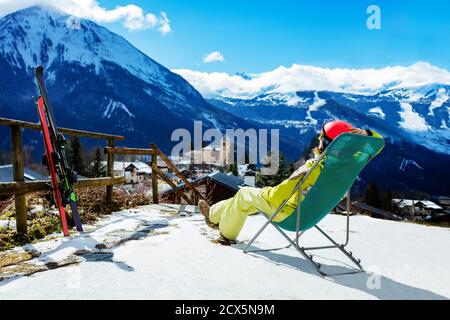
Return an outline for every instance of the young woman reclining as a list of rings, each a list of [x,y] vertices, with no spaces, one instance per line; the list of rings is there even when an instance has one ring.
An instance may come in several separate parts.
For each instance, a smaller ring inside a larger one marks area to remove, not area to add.
[[[212,228],[219,228],[221,235],[219,242],[223,244],[229,244],[231,240],[235,240],[239,234],[245,222],[248,215],[254,214],[260,211],[270,215],[273,214],[286,198],[286,196],[291,194],[299,181],[312,166],[320,155],[331,142],[339,135],[346,132],[365,135],[382,137],[372,130],[364,130],[357,128],[346,122],[338,120],[334,120],[325,124],[319,137],[319,146],[313,149],[314,157],[296,170],[292,175],[277,186],[260,188],[250,187],[243,187],[231,198],[217,203],[211,206],[204,200],[199,200],[199,205],[200,211],[205,218],[205,222]],[[283,208],[276,216],[273,221],[278,222],[282,221],[293,212],[297,205],[298,191],[291,196],[289,200]],[[323,167],[319,163],[304,182],[300,188],[300,192],[302,192],[302,199],[314,185]]]

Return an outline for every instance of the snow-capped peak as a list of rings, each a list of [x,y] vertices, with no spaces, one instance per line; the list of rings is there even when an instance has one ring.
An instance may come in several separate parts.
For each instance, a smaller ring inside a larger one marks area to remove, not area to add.
[[[419,102],[425,100],[431,100],[436,99],[436,108],[441,106],[445,102],[446,102],[450,93],[450,85],[441,84],[437,83],[428,84],[428,85],[409,87],[399,88],[383,91],[378,94],[378,96],[383,97],[393,98],[399,100],[407,102]]]
[[[173,83],[173,78],[177,76],[138,50],[123,38],[89,20],[77,18],[50,7],[36,6],[17,11],[0,19],[0,32],[1,36],[0,55],[4,56],[8,63],[17,68],[26,69],[42,64],[50,70],[53,63],[70,62],[95,68],[96,73],[100,72],[106,62],[115,63],[148,83],[156,84],[170,90]],[[183,90],[192,95],[198,94],[193,88],[187,87]]]

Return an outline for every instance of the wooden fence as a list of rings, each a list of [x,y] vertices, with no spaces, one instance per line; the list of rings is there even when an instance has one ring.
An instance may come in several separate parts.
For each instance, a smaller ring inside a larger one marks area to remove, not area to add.
[[[0,126],[10,126],[13,163],[13,174],[14,182],[0,182],[0,195],[14,195],[15,199],[15,205],[16,227],[17,233],[27,234],[27,221],[26,202],[25,195],[34,192],[50,190],[49,184],[49,180],[29,181],[24,181],[24,165],[22,135],[22,129],[41,130],[41,124],[4,118],[0,118]],[[76,189],[94,187],[106,187],[106,200],[108,204],[112,204],[113,194],[113,185],[118,184],[123,184],[125,181],[125,177],[114,177],[113,172],[109,172],[108,177],[80,179],[75,186]],[[122,136],[65,128],[58,128],[61,133],[75,136],[86,137],[96,139],[103,139],[107,141],[108,147],[114,147],[116,140],[122,140],[126,139]],[[113,167],[114,161],[114,155],[108,155],[107,164],[108,168]]]
[[[64,128],[58,128],[61,133],[75,136],[86,137],[96,139],[103,139],[107,141],[107,147],[103,150],[107,156],[107,177],[101,178],[91,178],[81,179],[74,185],[75,189],[95,187],[106,187],[106,203],[112,206],[113,196],[113,186],[119,184],[125,183],[125,176],[114,177],[114,163],[116,154],[127,155],[151,155],[153,203],[159,203],[158,182],[158,176],[172,187],[176,194],[183,198],[189,204],[197,204],[200,199],[205,199],[201,194],[176,167],[172,162],[155,144],[151,144],[149,149],[118,147],[115,146],[115,140],[122,140],[126,139],[122,136]],[[14,195],[15,199],[15,203],[16,229],[18,233],[27,234],[26,194],[34,192],[50,190],[49,180],[29,181],[24,181],[24,167],[22,133],[22,129],[42,130],[40,124],[29,122],[3,118],[0,117],[0,126],[9,126],[11,131],[11,140],[13,159],[13,172],[14,182],[0,182],[0,195]],[[190,198],[171,181],[157,166],[158,156],[162,159],[176,176],[183,181],[186,187],[192,192]]]

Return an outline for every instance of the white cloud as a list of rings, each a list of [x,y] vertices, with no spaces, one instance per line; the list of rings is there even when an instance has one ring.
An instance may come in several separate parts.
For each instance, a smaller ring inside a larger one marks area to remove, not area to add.
[[[156,29],[163,34],[167,34],[171,31],[170,22],[165,12],[161,12],[159,18],[156,14],[149,12],[145,12],[141,7],[131,4],[123,6],[118,6],[113,9],[109,10],[103,7],[95,0],[0,0],[0,16],[6,15],[15,11],[35,5],[41,5],[54,7],[69,14],[82,18],[89,19],[101,23],[106,23],[121,22],[128,30],[135,30]]]
[[[398,66],[387,67],[379,69],[365,69],[323,68],[305,65],[294,64],[290,67],[281,66],[271,71],[257,74],[252,74],[245,78],[238,75],[230,75],[226,73],[218,72],[207,73],[185,69],[172,70],[187,80],[205,96],[210,97],[217,95],[232,97],[246,98],[261,94],[274,92],[283,93],[289,93],[301,90],[326,90],[353,93],[372,93],[384,89],[391,89],[399,87],[411,87],[435,83],[450,84],[450,71],[442,69],[425,62],[419,62],[408,67]]]
[[[218,51],[214,51],[208,54],[204,55],[203,60],[204,63],[208,63],[217,61],[222,62],[224,61],[224,58],[222,54]]]
[[[170,20],[169,20],[167,15],[165,12],[161,12],[161,17],[159,26],[158,30],[164,35],[170,33],[171,31]]]

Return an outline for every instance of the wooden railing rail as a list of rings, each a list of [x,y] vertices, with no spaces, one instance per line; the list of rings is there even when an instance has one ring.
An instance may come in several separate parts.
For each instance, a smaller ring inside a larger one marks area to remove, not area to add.
[[[120,140],[125,140],[124,136],[108,134],[81,130],[66,128],[59,127],[58,129],[61,133],[70,135],[91,138],[98,139],[102,139],[109,140],[107,139]],[[4,118],[0,117],[0,126],[15,126],[28,129],[36,130],[40,131],[42,126],[38,123],[29,122],[25,121]]]

